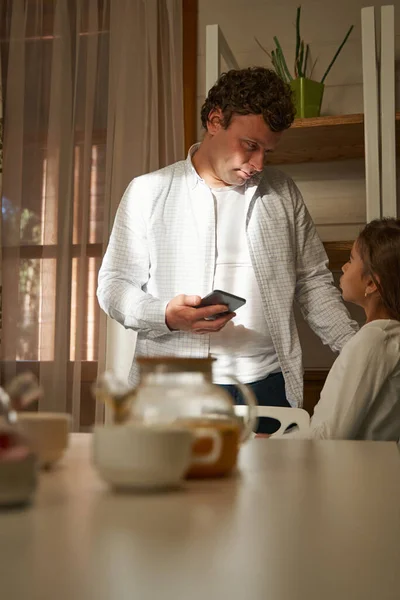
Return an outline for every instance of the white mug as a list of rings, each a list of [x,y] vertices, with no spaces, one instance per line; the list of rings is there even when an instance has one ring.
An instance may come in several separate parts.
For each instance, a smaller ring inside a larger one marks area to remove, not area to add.
[[[27,440],[38,459],[40,466],[45,467],[49,467],[61,458],[68,445],[68,441],[71,422],[71,417],[68,413],[45,412],[27,412],[23,411],[18,413],[18,428],[22,434],[26,436]]]
[[[121,489],[176,487],[181,483],[190,465],[192,456],[193,433],[189,429],[168,425],[146,425],[141,423],[129,422],[124,424],[115,425],[95,426],[93,432],[93,461],[101,477],[114,488]]]

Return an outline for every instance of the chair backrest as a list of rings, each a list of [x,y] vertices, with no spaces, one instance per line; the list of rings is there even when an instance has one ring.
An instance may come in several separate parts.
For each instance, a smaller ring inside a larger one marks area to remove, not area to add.
[[[274,419],[280,422],[280,426],[278,430],[269,437],[279,437],[283,435],[287,428],[292,424],[296,424],[300,431],[305,431],[309,428],[310,420],[310,416],[304,409],[298,408],[267,406],[257,406],[257,417],[266,417]],[[236,415],[243,417],[248,410],[248,407],[244,405],[235,405],[235,411]]]
[[[297,408],[265,406],[258,406],[257,411],[257,417],[268,417],[280,421],[280,428],[269,437],[277,437],[282,436],[288,427],[292,424],[296,424],[300,432],[301,431],[306,431],[310,425],[310,416],[303,408]]]

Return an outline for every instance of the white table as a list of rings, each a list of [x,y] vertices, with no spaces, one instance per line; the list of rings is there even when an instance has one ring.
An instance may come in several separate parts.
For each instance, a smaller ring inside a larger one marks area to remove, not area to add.
[[[184,490],[155,495],[117,495],[110,492],[90,466],[90,434],[75,434],[66,457],[54,472],[43,472],[34,506],[23,511],[0,513],[0,597],[5,600],[207,600],[211,599],[236,600],[398,600],[400,596],[400,459],[396,444],[363,442],[319,442],[288,440],[253,440],[241,450],[241,473],[232,479],[188,483]]]

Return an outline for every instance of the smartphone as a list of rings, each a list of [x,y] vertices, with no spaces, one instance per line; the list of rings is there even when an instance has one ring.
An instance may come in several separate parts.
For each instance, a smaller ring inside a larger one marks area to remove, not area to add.
[[[246,303],[245,299],[225,291],[219,290],[213,290],[210,294],[206,295],[202,300],[199,306],[202,307],[206,306],[210,306],[218,304],[223,304],[228,306],[229,312],[234,312]],[[220,313],[207,318],[207,320],[214,320],[218,317],[226,313]]]

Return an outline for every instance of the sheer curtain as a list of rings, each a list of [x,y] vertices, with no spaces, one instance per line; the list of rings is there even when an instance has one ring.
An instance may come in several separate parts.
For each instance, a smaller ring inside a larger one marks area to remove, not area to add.
[[[9,380],[16,372],[27,368],[36,371],[45,391],[39,410],[71,411],[75,430],[90,424],[95,412],[88,410],[90,383],[105,366],[106,320],[98,308],[96,297],[97,273],[120,197],[132,177],[183,158],[182,12],[179,0],[7,0],[1,34],[2,46],[4,117],[4,148],[2,202],[2,264],[3,298],[2,377]],[[96,418],[103,418],[101,408]]]

